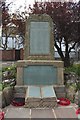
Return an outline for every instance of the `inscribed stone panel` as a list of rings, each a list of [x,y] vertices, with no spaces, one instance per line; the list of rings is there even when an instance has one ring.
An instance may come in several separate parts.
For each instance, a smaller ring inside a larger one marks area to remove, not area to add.
[[[32,55],[34,55],[39,54],[37,55],[45,54],[49,54],[50,52],[50,31],[49,22],[31,22],[30,27],[30,54]]]

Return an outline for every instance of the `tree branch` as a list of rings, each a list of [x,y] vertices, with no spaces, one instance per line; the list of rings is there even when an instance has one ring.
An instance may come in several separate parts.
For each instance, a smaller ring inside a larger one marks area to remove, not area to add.
[[[55,46],[59,54],[62,59],[63,60],[64,60],[64,56],[62,51],[59,46],[58,46],[56,42],[55,41]]]
[[[75,49],[74,48],[77,42],[76,42],[72,45],[73,46],[69,48],[69,54],[71,51],[71,49]]]

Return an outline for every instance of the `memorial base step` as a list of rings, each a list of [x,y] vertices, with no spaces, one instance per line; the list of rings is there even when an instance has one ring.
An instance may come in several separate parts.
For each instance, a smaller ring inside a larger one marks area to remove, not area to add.
[[[48,108],[46,107],[51,108],[58,106],[57,105],[57,99],[53,86],[46,86],[42,87],[36,86],[28,86],[26,93],[25,102],[25,107],[30,108],[39,108],[37,107],[42,108]]]

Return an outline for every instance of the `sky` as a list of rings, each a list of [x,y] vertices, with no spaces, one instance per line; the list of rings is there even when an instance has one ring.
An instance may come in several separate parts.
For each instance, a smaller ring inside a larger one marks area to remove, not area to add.
[[[13,2],[12,6],[11,7],[11,11],[13,12],[17,11],[15,10],[17,9],[20,7],[21,12],[22,11],[24,11],[25,4],[27,6],[27,10],[29,5],[33,6],[33,3],[36,1],[40,1],[42,0],[6,0],[8,3]],[[56,1],[56,2],[61,0],[43,0],[42,1]],[[74,1],[78,2],[78,0],[74,0]],[[63,1],[69,1],[67,0],[62,0]],[[19,6],[23,6],[24,7],[21,7]],[[71,0],[69,0],[71,1],[73,0]]]
[[[10,10],[11,8],[11,11],[15,12],[17,8],[18,9],[20,6],[20,9],[22,11],[24,11],[25,4],[26,5],[28,9],[29,4],[32,6],[34,2],[34,0],[5,0],[9,3],[14,2],[11,4],[10,8],[11,6]],[[21,6],[22,6],[21,8],[20,5]]]
[[[35,0],[6,0],[8,3],[13,2],[12,6],[11,4],[11,9],[14,13],[16,10],[17,8],[18,10],[19,6],[21,11],[24,11],[25,4],[27,7],[27,9],[30,4],[32,7]],[[21,6],[22,6],[24,7],[20,7]]]

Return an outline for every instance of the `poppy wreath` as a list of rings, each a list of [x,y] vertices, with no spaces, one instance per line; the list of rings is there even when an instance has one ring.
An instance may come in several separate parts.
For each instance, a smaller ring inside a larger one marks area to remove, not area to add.
[[[70,105],[70,100],[66,98],[58,98],[58,104],[65,106]]]
[[[79,113],[80,115],[80,109],[79,107],[76,111],[77,116]]]
[[[0,120],[4,120],[4,112],[0,112]]]
[[[25,102],[23,98],[14,98],[11,103],[13,106],[21,106],[25,105]]]

